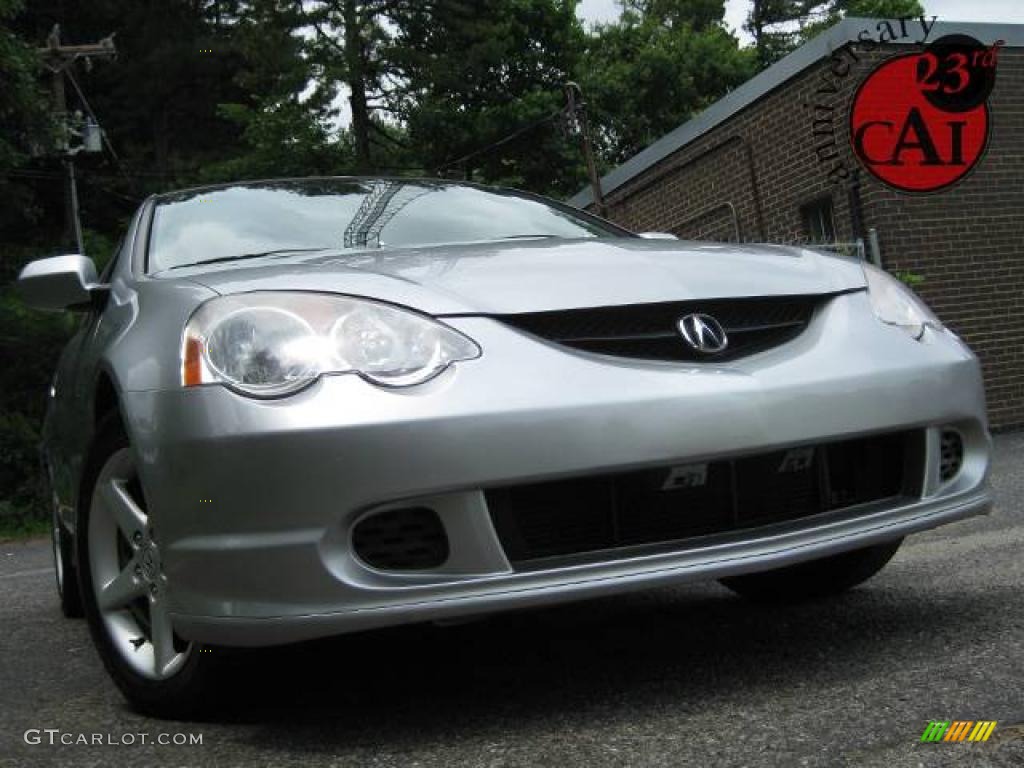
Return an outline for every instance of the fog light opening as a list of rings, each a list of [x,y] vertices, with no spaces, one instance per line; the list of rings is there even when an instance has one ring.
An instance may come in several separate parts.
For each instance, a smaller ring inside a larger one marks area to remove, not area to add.
[[[404,571],[427,570],[440,567],[447,561],[449,554],[449,541],[443,525],[436,511],[425,507],[404,507],[381,511],[365,517],[356,524],[352,532],[352,545],[356,556],[371,568],[384,571]]]

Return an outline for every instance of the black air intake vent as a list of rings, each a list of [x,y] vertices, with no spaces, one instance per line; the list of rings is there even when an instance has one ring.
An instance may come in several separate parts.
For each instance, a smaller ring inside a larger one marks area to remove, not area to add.
[[[806,328],[816,307],[829,299],[830,295],[814,295],[703,300],[563,310],[496,316],[498,321],[561,345],[599,354],[642,359],[715,362],[727,361],[775,347],[796,337]],[[679,319],[694,313],[708,315],[718,321],[727,334],[729,345],[720,353],[709,355],[697,351],[684,341],[678,327]]]
[[[354,551],[359,558],[372,567],[382,570],[419,570],[439,567],[448,559],[449,545],[445,530],[436,512],[426,507],[409,507],[387,510],[369,515],[355,526],[352,536]]]

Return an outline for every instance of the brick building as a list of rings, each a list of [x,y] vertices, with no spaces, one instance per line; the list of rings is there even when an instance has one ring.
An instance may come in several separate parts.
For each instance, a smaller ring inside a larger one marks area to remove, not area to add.
[[[860,35],[874,36],[884,21],[849,17],[784,58],[605,176],[602,181],[608,217],[636,231],[668,231],[683,238],[777,242],[836,241],[855,244],[887,268],[921,275],[925,281],[915,286],[943,321],[969,343],[983,362],[992,426],[999,428],[1024,426],[1024,26],[936,21],[926,39],[965,33],[988,46],[1001,39],[995,86],[989,99],[991,126],[987,153],[966,178],[950,188],[931,194],[905,194],[884,185],[859,168],[849,142],[849,109],[857,87],[879,62],[894,55],[921,49],[922,29],[918,20],[902,25],[908,36],[873,47],[854,43]],[[572,199],[573,205],[593,207],[589,186]],[[844,167],[849,175],[842,180],[836,166]],[[889,26],[899,32],[901,23],[892,20]],[[846,65],[836,64],[838,51]]]

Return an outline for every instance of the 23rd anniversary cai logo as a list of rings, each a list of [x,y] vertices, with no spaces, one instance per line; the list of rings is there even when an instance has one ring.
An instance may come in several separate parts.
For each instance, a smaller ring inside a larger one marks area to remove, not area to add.
[[[855,94],[850,114],[850,137],[855,155],[866,170],[883,183],[902,192],[925,193],[941,190],[961,180],[979,163],[986,149],[991,129],[991,117],[987,101],[993,88],[1000,40],[989,48],[970,36],[956,34],[940,38],[929,44],[922,52],[903,55],[885,60],[868,75]]]

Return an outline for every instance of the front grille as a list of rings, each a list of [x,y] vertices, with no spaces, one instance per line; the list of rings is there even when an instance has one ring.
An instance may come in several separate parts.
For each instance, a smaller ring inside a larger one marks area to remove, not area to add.
[[[442,523],[434,510],[423,507],[407,507],[382,511],[363,518],[354,528],[352,534],[353,547],[357,556],[370,566],[383,570],[419,570],[439,567],[447,560],[449,553],[449,543]]]
[[[686,549],[688,539],[756,528],[892,497],[920,495],[922,434],[915,431],[791,448],[758,455],[629,472],[486,490],[486,498],[498,536],[509,560],[516,566],[546,559],[588,555],[629,547],[672,544],[674,549]]]
[[[501,322],[561,345],[599,354],[642,359],[680,361],[726,361],[778,346],[796,337],[806,328],[816,307],[830,297],[823,295],[700,300],[564,310],[496,316]],[[717,320],[726,332],[729,343],[724,351],[710,356],[694,350],[683,340],[677,325],[680,319],[691,313],[706,314]]]

